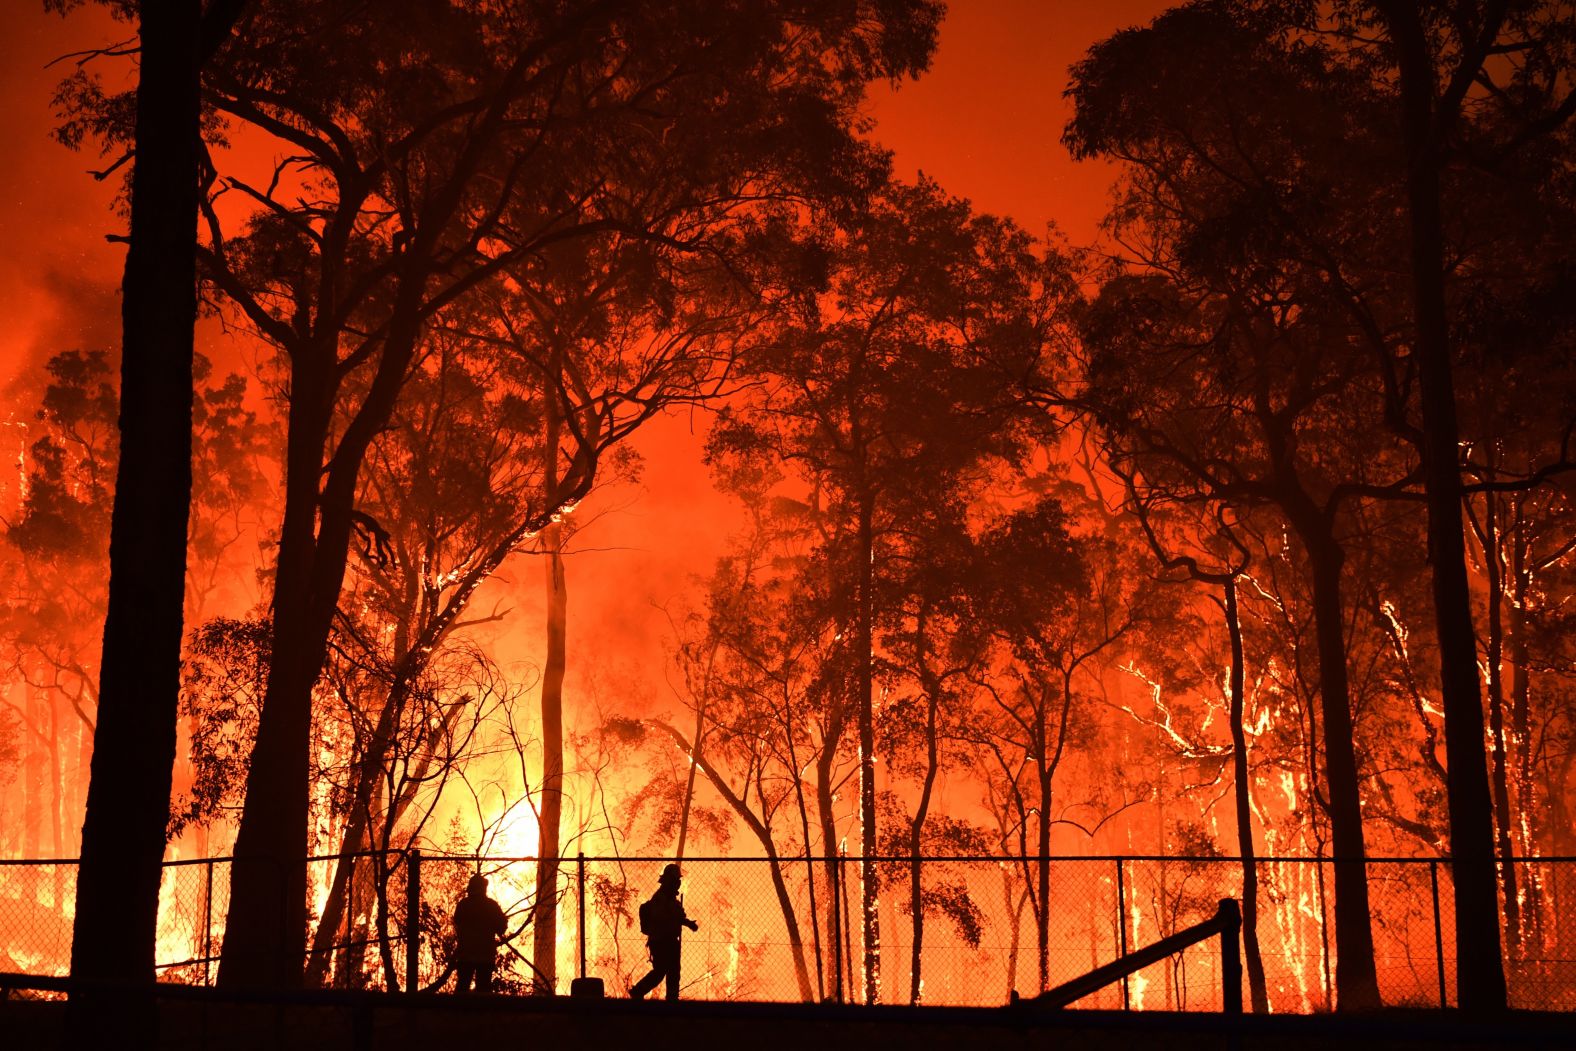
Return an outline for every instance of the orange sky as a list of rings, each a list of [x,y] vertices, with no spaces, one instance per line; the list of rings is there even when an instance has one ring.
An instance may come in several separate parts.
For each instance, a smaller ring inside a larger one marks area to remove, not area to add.
[[[1113,169],[1102,163],[1074,163],[1060,143],[1061,130],[1070,114],[1064,95],[1067,68],[1092,44],[1120,28],[1146,21],[1170,5],[1156,0],[953,0],[930,73],[893,91],[883,87],[874,93],[868,111],[876,123],[873,138],[895,151],[897,176],[911,180],[920,170],[985,210],[1009,215],[1035,233],[1052,220],[1074,244],[1094,241],[1106,204]],[[702,420],[672,418],[656,421],[637,443],[646,461],[645,492],[640,499],[615,498],[628,509],[609,516],[583,539],[587,547],[605,545],[617,550],[583,556],[572,565],[571,600],[580,606],[581,653],[599,651],[602,639],[621,638],[620,655],[638,669],[657,658],[664,621],[654,607],[673,602],[686,591],[689,575],[707,570],[737,524],[730,504],[712,490],[698,458]]]
[[[1119,28],[1147,20],[1166,6],[1158,0],[953,0],[931,71],[919,81],[874,91],[869,107],[876,139],[895,151],[898,176],[911,179],[921,170],[985,210],[1008,214],[1036,233],[1053,220],[1075,244],[1094,240],[1112,172],[1105,165],[1073,163],[1061,146],[1066,69],[1089,45]],[[17,405],[25,416],[37,402],[17,391],[40,382],[38,364],[58,349],[112,345],[119,331],[116,296],[123,249],[103,239],[121,223],[109,210],[110,188],[83,173],[100,164],[94,153],[73,154],[51,140],[50,96],[69,64],[44,68],[53,56],[123,38],[126,30],[90,6],[64,20],[43,12],[40,0],[10,0],[0,18],[0,134],[11,153],[0,172],[0,314],[7,322],[0,344],[0,420]],[[662,696],[666,690],[653,670],[667,622],[659,607],[678,600],[718,554],[735,522],[727,503],[713,492],[698,459],[704,417],[656,420],[638,442],[647,466],[642,489],[592,498],[582,516],[616,504],[580,541],[587,550],[570,564],[572,664],[624,678],[635,688]],[[533,655],[540,567],[526,562],[510,571],[519,604],[506,633],[520,640],[519,657]],[[198,346],[220,361],[235,359],[214,327],[204,325]]]
[[[1075,243],[1091,240],[1103,205],[1110,171],[1101,164],[1073,164],[1058,142],[1067,113],[1062,95],[1066,67],[1092,43],[1118,28],[1146,20],[1166,5],[1158,0],[953,0],[930,74],[895,91],[877,89],[870,106],[878,140],[896,151],[899,175],[910,179],[920,169],[984,209],[1009,214],[1036,233],[1053,219]],[[83,174],[100,163],[93,153],[72,154],[51,140],[50,96],[70,62],[44,68],[56,55],[121,39],[127,31],[90,5],[66,19],[43,12],[41,0],[10,0],[0,15],[0,133],[9,153],[0,171],[0,315],[8,319],[0,359],[0,390],[14,380],[24,358],[58,348],[62,341],[103,342],[115,332],[115,306],[104,298],[118,280],[122,250],[102,239],[120,223],[108,210],[109,188]]]
[[[984,210],[1009,215],[1037,234],[1052,220],[1075,244],[1092,241],[1106,201],[1111,169],[1103,163],[1074,163],[1059,142],[1069,111],[1063,96],[1067,69],[1092,44],[1119,29],[1147,21],[1171,4],[1153,0],[952,0],[930,73],[895,92],[877,91],[870,111],[878,123],[874,138],[896,151],[898,175],[910,179],[919,169]]]

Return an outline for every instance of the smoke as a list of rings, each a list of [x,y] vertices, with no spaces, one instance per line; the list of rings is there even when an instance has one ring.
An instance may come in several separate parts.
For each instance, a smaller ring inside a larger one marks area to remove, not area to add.
[[[123,246],[105,241],[106,234],[123,232],[124,220],[112,208],[118,181],[96,182],[87,172],[102,165],[92,144],[75,153],[53,139],[57,119],[50,104],[60,80],[74,65],[48,65],[50,58],[123,39],[127,29],[94,4],[65,19],[44,11],[42,4],[17,4],[7,11],[6,33],[0,36],[0,130],[7,147],[6,163],[0,166],[0,208],[8,218],[0,244],[0,316],[5,319],[4,337],[0,337],[0,419],[16,408],[16,398],[41,375],[40,367],[52,353],[73,348],[114,349],[118,344],[118,287],[124,256]],[[132,68],[103,63],[95,69],[114,87]]]
[[[30,420],[47,377],[43,367],[52,355],[69,350],[107,350],[117,360],[120,342],[119,290],[117,283],[53,268],[29,277],[16,277],[22,286],[11,289],[6,298],[17,300],[11,315],[11,331],[6,355],[0,361],[0,394],[7,414],[21,420]]]

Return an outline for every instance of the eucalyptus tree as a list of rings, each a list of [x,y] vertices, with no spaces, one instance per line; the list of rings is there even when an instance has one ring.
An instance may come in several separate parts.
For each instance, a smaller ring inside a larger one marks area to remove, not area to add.
[[[1018,392],[1006,379],[1020,380],[1037,366],[1044,347],[1047,262],[1027,235],[1006,221],[973,213],[967,202],[950,197],[931,182],[891,186],[840,227],[821,217],[805,232],[808,255],[820,259],[825,280],[794,306],[779,338],[761,341],[741,361],[742,373],[763,383],[754,404],[734,414],[733,421],[790,466],[790,472],[820,495],[838,545],[827,550],[850,600],[845,628],[850,655],[848,701],[857,726],[861,841],[862,1000],[876,1002],[880,988],[874,693],[877,625],[883,614],[877,580],[898,539],[892,528],[907,494],[920,485],[933,492],[985,461],[1007,457],[1022,440],[1021,422],[1013,421]]]
[[[1136,643],[1154,612],[1142,578],[1118,539],[1078,527],[1057,498],[1043,495],[993,522],[980,538],[971,605],[974,618],[994,636],[990,665],[976,681],[984,696],[966,737],[980,754],[991,807],[1001,815],[1002,841],[1023,884],[1035,926],[1036,988],[1042,991],[1049,986],[1052,903],[1051,858],[1053,829],[1060,823],[1080,825],[1059,795],[1059,779],[1077,757],[1089,758],[1100,731],[1092,700],[1103,692],[1103,673]],[[1091,787],[1098,794],[1110,786],[1096,776]]]
[[[1458,156],[1500,165],[1542,138],[1570,147],[1569,127],[1576,105],[1576,15],[1560,3],[1444,0],[1421,4],[1374,0],[1370,3],[1336,5],[1353,42],[1379,61],[1379,77],[1394,75],[1394,109],[1404,145],[1404,166],[1397,181],[1405,193],[1411,279],[1411,349],[1417,360],[1423,470],[1445,724],[1456,927],[1464,961],[1457,975],[1458,1002],[1466,1009],[1504,1009],[1507,1002],[1496,903],[1492,803],[1485,776],[1484,725],[1475,636],[1465,562],[1461,458],[1449,292],[1452,262],[1445,168]],[[1497,763],[1503,767],[1502,736],[1496,732]],[[1508,805],[1502,809],[1501,826],[1508,822]],[[1384,42],[1370,45],[1376,31]]]
[[[1413,477],[1404,401],[1406,379],[1384,350],[1396,325],[1394,281],[1373,256],[1385,242],[1385,185],[1371,176],[1393,162],[1393,148],[1358,118],[1380,111],[1361,77],[1319,47],[1284,48],[1218,5],[1200,4],[1169,13],[1148,29],[1124,32],[1097,46],[1075,70],[1075,115],[1066,138],[1077,154],[1109,156],[1124,163],[1124,183],[1111,226],[1139,266],[1108,281],[1084,321],[1089,363],[1085,395],[1100,428],[1121,438],[1122,473],[1144,476],[1146,485],[1181,485],[1214,502],[1272,506],[1290,524],[1308,557],[1317,616],[1323,746],[1335,850],[1338,983],[1342,1007],[1378,1004],[1365,871],[1361,804],[1341,590],[1343,505],[1367,494],[1402,495]]]
[[[1336,860],[1336,915],[1341,994],[1346,1008],[1377,1001],[1366,886],[1357,742],[1349,682],[1342,575],[1347,556],[1340,513],[1353,488],[1369,485],[1367,470],[1384,467],[1382,459],[1360,463],[1349,445],[1343,463],[1342,443],[1362,433],[1370,449],[1383,448],[1349,411],[1355,392],[1336,368],[1319,375],[1302,366],[1316,359],[1315,346],[1326,337],[1314,330],[1266,339],[1250,322],[1237,329],[1226,313],[1191,301],[1165,278],[1124,278],[1106,286],[1095,316],[1116,322],[1112,330],[1093,320],[1087,335],[1094,354],[1087,396],[1102,429],[1137,439],[1118,445],[1123,471],[1143,476],[1144,488],[1195,486],[1199,499],[1242,506],[1270,506],[1287,520],[1307,555],[1316,618],[1324,761]]]
[[[14,518],[4,523],[3,542],[17,566],[0,601],[0,665],[27,687],[35,702],[26,711],[11,702],[27,732],[29,768],[34,757],[49,768],[28,791],[38,809],[25,811],[23,827],[31,836],[48,827],[56,857],[75,851],[70,823],[82,802],[73,786],[85,788],[99,706],[101,625],[109,596],[105,571],[115,476],[120,458],[115,434],[119,409],[113,356],[103,351],[69,351],[51,356],[23,464],[25,486]],[[196,469],[190,512],[183,621],[195,624],[211,611],[222,587],[237,573],[235,542],[248,531],[251,505],[262,495],[260,433],[255,415],[246,406],[246,383],[237,375],[214,378],[209,362],[199,354],[193,362],[192,452]],[[50,801],[46,818],[42,804],[46,779]]]
[[[430,707],[432,671],[465,647],[466,632],[500,617],[501,612],[471,613],[477,592],[527,541],[538,482],[534,452],[541,408],[539,392],[504,381],[496,353],[443,330],[435,330],[424,340],[391,426],[370,447],[358,503],[370,535],[353,560],[330,640],[329,679],[350,675],[360,686],[340,693],[350,705],[355,738],[342,792],[342,822],[330,890],[318,922],[306,978],[315,985],[326,971],[360,851],[408,842],[409,830],[398,831],[403,808],[398,794],[385,791],[389,758],[437,745],[462,713],[447,705],[439,722],[418,730],[412,742],[408,707]]]
[[[908,1001],[919,1004],[923,985],[923,950],[927,914],[945,914],[960,922],[966,940],[979,940],[974,906],[965,883],[946,884],[940,877],[946,863],[921,859],[981,841],[974,829],[939,810],[945,770],[969,770],[968,730],[978,713],[978,681],[988,663],[992,625],[981,604],[970,600],[981,579],[990,577],[979,542],[971,533],[968,510],[972,487],[944,477],[915,484],[893,526],[894,545],[880,582],[882,611],[879,639],[886,691],[877,743],[891,780],[906,780],[918,789],[911,806],[894,791],[888,794],[889,825],[882,837],[884,856],[907,855],[908,908],[911,922]],[[926,482],[954,483],[950,490]],[[926,868],[935,875],[927,884]]]
[[[243,0],[171,3],[110,0],[105,4],[121,19],[138,21],[138,85],[115,114],[96,125],[125,150],[111,170],[130,160],[128,250],[122,286],[120,449],[110,527],[110,567],[95,739],[104,742],[93,754],[82,837],[71,970],[79,978],[142,984],[152,982],[159,892],[175,747],[191,472],[191,446],[196,279],[192,222],[197,212],[200,175],[200,73],[229,39]],[[73,1039],[89,1041],[103,1016],[79,1004],[71,1012]],[[136,1011],[135,1032],[152,1032],[152,1003],[146,1002]],[[67,144],[80,143],[82,126],[69,118],[61,133]],[[65,11],[77,5],[71,0],[49,0],[46,6]]]
[[[560,244],[543,254],[542,272],[513,291],[500,289],[488,305],[491,329],[488,338],[512,382],[543,390],[537,430],[540,505],[565,509],[532,531],[544,562],[546,592],[545,659],[540,693],[542,770],[538,824],[538,893],[534,907],[533,966],[541,981],[556,983],[562,811],[564,802],[564,683],[568,662],[568,586],[564,551],[570,525],[561,519],[573,509],[578,477],[656,414],[681,405],[704,405],[729,389],[730,363],[761,327],[768,327],[782,280],[772,264],[717,244],[673,258],[668,246],[647,238],[617,232],[603,239]]]
[[[424,4],[392,20],[375,10],[300,0],[256,9],[245,21],[242,43],[205,80],[214,113],[238,134],[270,136],[282,152],[257,175],[222,154],[205,203],[204,271],[210,286],[286,361],[289,393],[285,501],[273,598],[274,641],[269,681],[240,832],[221,980],[229,984],[293,984],[299,981],[305,904],[306,740],[313,684],[321,669],[354,535],[367,527],[355,504],[367,450],[393,415],[425,332],[443,310],[488,288],[539,281],[543,254],[566,242],[620,235],[648,240],[675,255],[742,253],[744,235],[774,203],[803,193],[858,194],[883,161],[852,134],[858,101],[868,81],[922,69],[933,43],[937,9],[928,2],[878,5],[857,0],[805,10],[794,4],[697,3],[674,10],[612,0],[590,3]],[[584,454],[556,488],[556,505],[533,508],[541,526],[586,494],[595,477],[594,458]],[[251,216],[238,238],[228,232],[232,202]]]
[[[1209,216],[1208,223],[1191,223],[1169,262],[1196,277],[1209,266],[1273,272],[1332,319],[1345,318],[1346,334],[1330,345],[1366,373],[1365,425],[1388,432],[1396,471],[1386,483],[1348,491],[1362,497],[1413,501],[1426,507],[1444,694],[1452,839],[1460,839],[1463,931],[1476,961],[1498,958],[1487,921],[1492,919],[1491,826],[1482,768],[1482,716],[1473,684],[1471,619],[1461,562],[1459,446],[1450,374],[1463,363],[1444,322],[1447,296],[1464,305],[1485,282],[1504,281],[1540,255],[1547,235],[1537,223],[1505,222],[1505,202],[1530,202],[1523,215],[1549,214],[1548,178],[1570,129],[1570,14],[1558,4],[1339,4],[1326,6],[1201,1],[1170,12],[1148,30],[1118,34],[1080,67],[1080,115],[1068,129],[1074,148],[1120,157],[1155,188],[1146,196]],[[1502,1002],[1501,983],[1485,970],[1479,982],[1463,975],[1464,1001]],[[1528,486],[1565,467],[1558,452],[1552,461],[1503,486]],[[1396,270],[1395,257],[1410,258],[1411,273]],[[1122,80],[1123,64],[1141,80]],[[1483,434],[1466,451],[1486,446]]]
[[[1263,1013],[1269,1009],[1266,981],[1258,931],[1258,870],[1252,820],[1253,799],[1246,726],[1246,687],[1247,673],[1239,580],[1252,564],[1249,550],[1230,528],[1231,509],[1227,505],[1188,507],[1189,502],[1200,500],[1200,493],[1186,488],[1180,492],[1148,487],[1132,474],[1122,477],[1128,511],[1133,514],[1156,561],[1168,572],[1182,571],[1191,582],[1220,588],[1220,597],[1210,597],[1219,607],[1227,630],[1229,657],[1227,700],[1234,793],[1234,822],[1242,874],[1242,937],[1252,1012]],[[1200,511],[1213,514],[1213,524],[1198,521]]]
[[[694,626],[672,656],[685,681],[684,702],[696,715],[692,737],[666,723],[651,723],[679,747],[766,853],[793,955],[801,996],[811,1000],[843,996],[841,953],[845,938],[838,899],[840,823],[836,799],[853,772],[847,757],[847,719],[841,684],[847,673],[836,589],[830,587],[825,518],[813,493],[805,500],[784,493],[784,473],[759,444],[725,428],[713,433],[706,455],[717,483],[743,504],[748,522],[705,581],[704,604],[693,616]],[[803,860],[813,980],[806,959],[804,930],[786,885],[795,854]],[[818,859],[825,869],[818,883]]]

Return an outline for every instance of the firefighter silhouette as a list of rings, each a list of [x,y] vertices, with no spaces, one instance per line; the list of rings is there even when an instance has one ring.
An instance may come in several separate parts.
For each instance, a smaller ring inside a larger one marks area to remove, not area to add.
[[[687,916],[678,892],[681,882],[680,870],[676,864],[667,864],[660,877],[658,890],[639,909],[640,930],[647,938],[648,952],[652,962],[652,970],[631,988],[630,996],[638,1000],[666,979],[666,1000],[677,1000],[679,995],[681,945],[680,936],[681,928],[686,926],[693,931],[698,931],[698,924]]]
[[[499,904],[487,895],[488,880],[479,873],[469,879],[466,896],[456,906],[453,922],[456,938],[455,962],[457,974],[457,993],[468,993],[474,980],[476,992],[490,993],[498,940],[506,931],[507,923],[505,915]]]

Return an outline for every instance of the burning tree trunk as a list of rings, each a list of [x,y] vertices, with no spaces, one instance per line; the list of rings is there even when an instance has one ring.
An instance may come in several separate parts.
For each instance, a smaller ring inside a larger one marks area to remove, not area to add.
[[[1165,551],[1151,519],[1151,502],[1140,494],[1137,477],[1117,471],[1127,487],[1130,502],[1152,552],[1165,568],[1184,568],[1193,580],[1219,585],[1224,595],[1216,602],[1221,606],[1227,628],[1231,657],[1228,701],[1234,781],[1234,816],[1242,869],[1242,933],[1252,1012],[1268,1012],[1266,980],[1258,937],[1258,877],[1252,825],[1252,782],[1245,728],[1245,656],[1236,582],[1248,567],[1248,552],[1226,524],[1225,505],[1217,509],[1221,538],[1239,553],[1242,560],[1213,571],[1203,568],[1197,559],[1186,555],[1172,556]]]
[[[863,941],[863,1000],[867,1005],[879,1000],[880,976],[879,885],[875,859],[878,853],[877,843],[873,695],[874,542],[873,533],[873,497],[865,493],[859,501],[856,554],[859,576],[856,633],[856,686],[860,765],[861,879],[861,910]]]
[[[1034,865],[1036,891],[1034,895],[1036,927],[1037,991],[1044,992],[1049,986],[1048,962],[1049,944],[1050,838],[1052,795],[1054,788],[1055,764],[1049,760],[1047,722],[1048,688],[1042,685],[1039,701],[1035,705],[1033,744],[1038,761],[1034,764],[1039,804],[1035,811],[1035,825],[1038,850]],[[1070,701],[1070,693],[1064,696],[1064,724]],[[1057,750],[1059,759],[1060,741]]]
[[[305,981],[308,986],[320,986],[327,972],[333,946],[344,920],[348,894],[357,868],[357,853],[367,849],[373,818],[373,808],[382,773],[383,763],[403,704],[408,681],[398,678],[389,692],[360,763],[356,767],[356,782],[330,888],[313,938]]]
[[[1526,605],[1529,599],[1532,571],[1530,542],[1524,520],[1525,496],[1516,498],[1510,524],[1511,559],[1510,564],[1511,581],[1506,631],[1510,664],[1510,697],[1512,736],[1516,751],[1515,774],[1517,813],[1520,818],[1524,852],[1530,854],[1539,838],[1541,812],[1536,803],[1532,772],[1532,756],[1530,718],[1530,682],[1527,664],[1530,656],[1527,635]],[[1533,877],[1525,885],[1532,937],[1540,937],[1543,912],[1539,904],[1540,883]]]
[[[1504,605],[1505,580],[1504,531],[1501,527],[1499,496],[1488,492],[1485,496],[1483,516],[1480,521],[1469,501],[1465,508],[1469,525],[1481,546],[1487,603],[1486,617],[1487,643],[1484,657],[1489,715],[1489,729],[1492,743],[1490,777],[1495,822],[1496,846],[1500,864],[1506,931],[1512,941],[1519,943],[1523,933],[1514,857],[1509,782],[1507,738],[1505,722],[1504,656],[1505,626]]]

